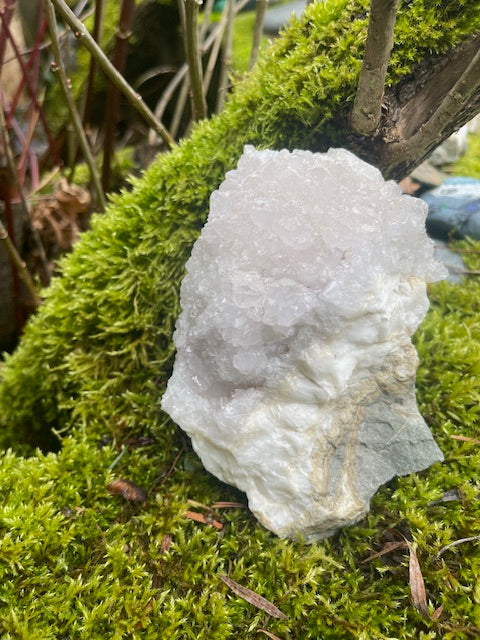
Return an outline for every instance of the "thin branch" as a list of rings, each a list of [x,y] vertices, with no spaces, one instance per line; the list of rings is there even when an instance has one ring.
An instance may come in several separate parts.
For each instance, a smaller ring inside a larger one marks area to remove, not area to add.
[[[4,57],[8,41],[8,34],[5,29],[10,25],[14,12],[15,0],[7,0],[1,10],[1,14],[2,22],[3,29],[0,30],[0,60],[4,61]]]
[[[176,102],[175,109],[170,126],[172,135],[177,136],[178,131],[180,127],[181,123],[182,116],[184,112],[188,97],[190,87],[189,76],[185,76]]]
[[[224,10],[218,28],[218,32],[213,44],[207,64],[204,76],[204,82],[203,87],[205,94],[207,94],[220,51],[227,22],[227,14]]]
[[[249,63],[249,69],[252,69],[257,60],[262,37],[265,13],[268,2],[268,0],[257,0],[256,5],[256,13],[254,29],[252,46]]]
[[[15,95],[10,108],[10,113],[7,117],[7,125],[9,125],[15,108],[21,93],[24,84],[26,86],[34,107],[39,113],[50,148],[55,155],[58,162],[58,150],[52,137],[50,131],[42,106],[38,103],[38,93],[37,89],[33,84],[30,78],[30,71],[35,61],[34,54],[40,51],[40,47],[32,49],[32,57],[26,64],[14,38],[8,30],[8,26],[4,19],[4,15],[0,13],[0,18],[3,26],[9,35],[10,42],[14,51],[22,72],[22,78],[19,87],[18,95]]]
[[[436,554],[436,558],[440,558],[447,550],[455,546],[468,542],[472,542],[480,540],[480,535],[476,535],[476,536],[469,537],[456,540],[453,542],[445,546]]]
[[[119,115],[120,95],[118,88],[111,82],[108,91],[105,113],[105,126],[103,151],[102,182],[103,189],[107,192],[110,188],[111,176],[111,159],[114,151],[115,133]],[[129,37],[131,36],[135,10],[135,0],[122,0],[118,25],[116,35],[116,40],[113,58],[113,64],[117,71],[123,76],[127,59]]]
[[[91,56],[90,61],[89,70],[85,94],[85,100],[83,108],[83,118],[82,118],[84,125],[90,120],[93,100],[93,93],[96,70],[96,63],[95,58]],[[104,10],[105,0],[96,0],[95,7],[95,12],[93,32],[93,39],[98,43],[100,43],[102,36],[103,28]]]
[[[97,196],[99,206],[104,209],[106,205],[105,195],[104,195],[94,158],[89,145],[82,123],[81,118],[71,92],[69,80],[66,75],[62,62],[60,48],[57,36],[57,26],[55,12],[51,2],[47,2],[45,8],[52,45],[52,50],[55,62],[52,66],[52,70],[58,74],[59,81],[72,122],[76,133],[86,162],[89,168],[92,179]]]
[[[235,14],[234,0],[227,0],[226,12],[227,20],[225,40],[220,77],[218,87],[218,93],[215,110],[218,114],[223,108],[228,87],[228,77],[232,60],[233,38],[233,26]]]
[[[207,0],[203,13],[203,18],[202,23],[200,29],[200,40],[203,41],[207,33],[208,29],[210,25],[210,19],[214,4],[215,4],[215,0]]]
[[[400,0],[372,0],[371,4],[367,38],[365,48],[365,53],[359,77],[358,85],[351,117],[351,125],[354,130],[362,135],[369,135],[376,131],[380,123],[382,99],[384,93],[386,73],[393,43],[393,35],[395,22]]]
[[[90,34],[84,25],[69,8],[64,0],[50,0],[64,20],[72,29],[76,38],[80,40],[87,49],[96,60],[99,66],[105,74],[119,89],[125,96],[130,103],[144,118],[147,122],[157,133],[169,148],[175,146],[175,141],[165,127],[157,119],[138,93],[134,91],[124,78],[119,74]]]
[[[5,120],[4,105],[0,105],[0,122],[1,138],[8,169],[11,179],[17,190],[23,208],[28,215],[29,230],[32,236],[41,266],[40,273],[40,279],[43,286],[48,285],[50,278],[47,258],[44,247],[39,234],[33,223],[30,211],[24,191],[18,177],[8,131]]]
[[[162,95],[155,108],[155,114],[158,119],[161,119],[166,108],[175,91],[188,73],[188,64],[183,64],[172,79]],[[226,22],[226,14],[224,13],[219,23],[217,23],[210,33],[205,39],[201,46],[201,55],[203,56],[214,45],[220,40],[220,47]],[[249,0],[240,0],[235,6],[235,15],[243,9],[248,4]],[[208,63],[204,78],[204,92],[206,95],[209,85],[207,82],[209,71]],[[177,121],[174,114],[170,128],[171,135],[175,138],[176,130],[173,123]],[[150,131],[148,140],[150,145],[155,143],[155,133]],[[184,103],[181,104],[181,111],[183,112]],[[177,101],[181,100],[182,93]]]
[[[162,118],[165,110],[168,104],[179,85],[180,85],[186,76],[188,72],[188,66],[185,64],[183,64],[170,81],[166,88],[162,94],[156,106],[155,110],[155,114],[158,118]]]
[[[184,43],[187,63],[189,68],[190,82],[192,90],[192,111],[194,120],[204,119],[207,115],[207,110],[205,97],[202,85],[202,68],[199,41],[198,15],[199,5],[196,0],[179,0],[180,5],[184,1],[185,8]]]
[[[32,278],[26,267],[25,263],[20,256],[5,227],[0,220],[0,241],[4,244],[11,261],[15,267],[20,277],[23,281],[29,293],[33,303],[37,307],[40,305],[41,301],[38,295]]]
[[[407,157],[416,150],[423,140],[442,141],[442,133],[446,126],[455,119],[457,115],[465,106],[480,87],[480,50],[477,51],[465,70],[455,84],[445,96],[440,105],[427,121],[410,137],[406,141],[389,144],[389,154],[392,159],[401,156]]]

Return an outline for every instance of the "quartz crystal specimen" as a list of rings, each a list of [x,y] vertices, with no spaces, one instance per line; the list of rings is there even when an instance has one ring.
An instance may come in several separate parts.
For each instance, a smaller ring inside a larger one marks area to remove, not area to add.
[[[264,526],[281,536],[317,540],[365,516],[374,491],[394,476],[420,470],[443,458],[417,408],[414,391],[417,355],[410,338],[427,311],[426,282],[443,278],[444,270],[433,258],[433,245],[425,233],[426,204],[402,193],[394,182],[385,182],[379,171],[344,149],[332,149],[328,153],[259,151],[247,146],[236,170],[229,172],[218,190],[212,194],[209,218],[193,250],[181,288],[182,310],[174,336],[177,352],[173,373],[162,401],[163,408],[190,435],[195,449],[210,472],[247,493],[250,509]]]

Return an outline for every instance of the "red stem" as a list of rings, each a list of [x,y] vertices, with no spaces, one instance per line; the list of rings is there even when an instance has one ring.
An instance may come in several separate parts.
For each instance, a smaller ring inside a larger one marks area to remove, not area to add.
[[[90,121],[91,115],[93,98],[94,82],[97,67],[95,59],[92,55],[90,61],[89,73],[87,82],[85,103],[84,107],[83,120],[84,126]],[[100,43],[102,31],[104,10],[104,0],[96,0],[94,26],[92,36],[97,43]]]
[[[14,95],[11,105],[12,110],[15,109],[21,96],[22,91],[26,83],[26,75],[27,73],[27,77],[34,63],[37,63],[35,68],[39,69],[40,56],[42,51],[42,42],[48,26],[46,19],[44,18],[39,23],[39,29],[33,46],[29,53],[29,57],[25,67],[26,73],[21,75],[22,77]],[[9,123],[7,120],[7,126]]]
[[[15,325],[18,335],[21,331],[26,321],[25,311],[21,302],[21,282],[15,265],[11,261],[12,283],[12,294],[15,310]],[[12,243],[16,244],[13,217],[12,203],[10,195],[10,186],[3,181],[0,184],[0,197],[4,203],[5,209],[6,227]]]
[[[5,12],[0,11],[0,20],[13,47],[15,55],[22,71],[22,75],[29,92],[35,108],[39,112],[39,116],[42,122],[48,141],[50,149],[54,155],[56,162],[60,163],[57,147],[51,136],[47,122],[42,108],[37,99],[36,93],[38,88],[33,85],[30,79],[27,67],[10,30],[9,25],[6,21]],[[10,124],[8,116],[7,118],[7,125]],[[10,116],[13,114],[12,110],[10,110]]]
[[[113,154],[115,138],[115,131],[119,116],[120,92],[114,84],[110,83],[106,107],[104,150],[102,172],[102,185],[105,192],[109,191],[111,178],[111,158]],[[113,58],[113,64],[119,73],[123,75],[127,59],[128,43],[134,18],[135,6],[135,0],[123,0],[120,15]]]
[[[15,0],[7,0],[4,7],[0,10],[0,15],[2,22],[2,29],[0,29],[0,61],[3,61],[7,44],[8,36],[8,32],[4,27],[8,28],[9,25],[13,16],[14,10]]]

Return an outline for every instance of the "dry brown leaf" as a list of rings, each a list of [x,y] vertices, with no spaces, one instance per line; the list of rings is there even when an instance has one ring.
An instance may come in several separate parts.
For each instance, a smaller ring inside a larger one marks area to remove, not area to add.
[[[215,519],[209,514],[204,515],[197,512],[191,511],[184,512],[184,516],[197,522],[211,525],[220,530],[223,528],[223,524]]]
[[[57,186],[55,190],[55,196],[59,206],[62,211],[69,216],[74,217],[79,214],[83,214],[88,213],[91,202],[91,198],[89,192],[74,184],[69,184],[65,178],[62,178]]]
[[[262,629],[258,629],[257,632],[259,633],[263,633],[270,638],[272,639],[270,640],[280,640],[280,638],[274,634],[266,630]]]
[[[447,491],[439,498],[428,503],[427,504],[429,507],[438,505],[444,503],[455,501],[460,501],[464,498],[462,493],[459,489],[455,488]]]
[[[444,608],[444,604],[442,603],[434,612],[431,617],[432,620],[437,620],[440,616],[442,613]]]
[[[147,493],[145,490],[130,480],[124,479],[116,479],[107,485],[107,490],[113,495],[119,495],[128,501],[139,502],[144,502],[148,499]]]
[[[269,601],[251,590],[243,586],[224,575],[219,575],[220,579],[237,595],[256,607],[264,611],[271,616],[279,619],[286,620],[287,616]]]
[[[160,552],[162,555],[166,553],[170,548],[172,540],[172,536],[168,534],[165,534],[162,539],[161,545],[160,548]]]
[[[430,619],[426,597],[426,593],[424,581],[417,555],[415,550],[410,542],[406,541],[409,551],[409,577],[412,600],[415,607],[424,618]]]
[[[403,541],[398,541],[396,542],[386,542],[383,546],[381,550],[371,555],[362,561],[361,564],[367,563],[392,551],[402,548],[406,548],[407,544]]]

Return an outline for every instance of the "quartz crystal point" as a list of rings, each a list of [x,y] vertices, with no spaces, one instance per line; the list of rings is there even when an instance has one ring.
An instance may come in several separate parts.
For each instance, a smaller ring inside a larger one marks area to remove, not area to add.
[[[193,249],[181,289],[182,310],[174,336],[177,352],[173,373],[162,402],[163,409],[190,435],[195,449],[209,472],[246,492],[251,510],[263,525],[280,536],[316,540],[364,517],[375,490],[393,477],[420,470],[443,458],[416,406],[415,387],[417,355],[410,338],[428,310],[426,283],[445,277],[444,269],[434,260],[433,245],[425,233],[426,206],[422,201],[402,194],[395,182],[386,182],[378,170],[344,149],[331,149],[328,153],[259,151],[247,146],[236,170],[229,172],[218,190],[212,194],[208,221]]]

